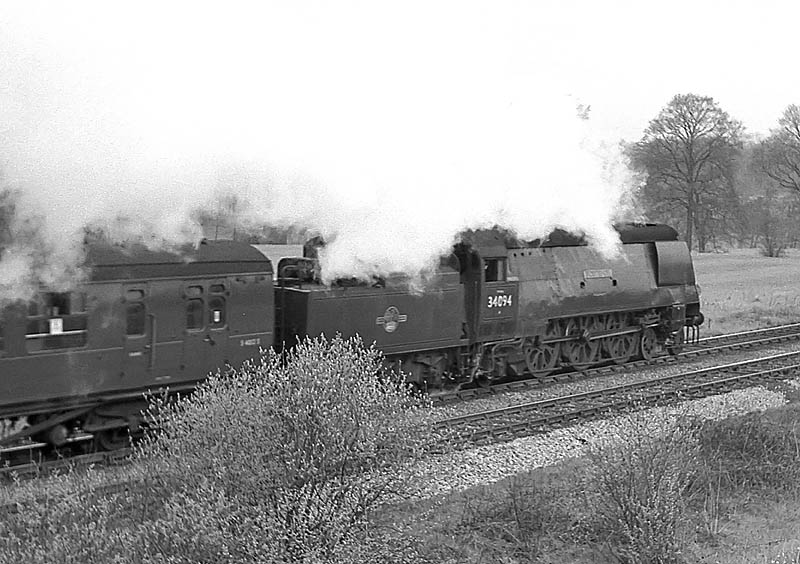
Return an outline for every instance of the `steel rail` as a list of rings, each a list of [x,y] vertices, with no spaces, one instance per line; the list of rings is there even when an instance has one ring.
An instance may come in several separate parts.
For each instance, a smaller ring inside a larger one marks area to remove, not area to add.
[[[456,444],[482,444],[509,440],[542,432],[561,426],[598,417],[637,405],[645,406],[678,399],[703,397],[766,381],[785,378],[800,372],[800,352],[791,352],[673,375],[576,394],[525,403],[505,408],[484,411],[440,420],[434,425],[439,435]]]
[[[674,355],[667,355],[656,357],[650,360],[636,360],[619,365],[611,364],[591,368],[580,371],[574,370],[558,372],[542,377],[532,377],[527,379],[495,384],[491,386],[462,389],[429,395],[432,406],[436,407],[509,392],[539,389],[557,384],[584,380],[606,375],[618,373],[635,368],[640,368],[734,350],[762,347],[774,344],[796,340],[800,340],[800,322],[781,326],[709,337],[700,340],[698,344],[687,346],[687,350]]]
[[[128,446],[119,450],[88,453],[55,459],[32,460],[28,462],[0,467],[0,482],[12,480],[16,478],[27,478],[51,475],[55,473],[79,467],[87,467],[93,465],[112,465],[124,463],[128,460],[132,451]]]

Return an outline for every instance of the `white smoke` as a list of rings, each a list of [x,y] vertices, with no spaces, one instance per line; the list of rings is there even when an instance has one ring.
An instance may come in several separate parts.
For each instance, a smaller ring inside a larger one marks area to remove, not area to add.
[[[330,240],[323,257],[326,276],[422,270],[449,248],[459,230],[499,225],[515,230],[522,238],[540,237],[556,226],[587,234],[604,252],[613,252],[617,240],[610,226],[627,202],[631,181],[618,154],[592,139],[591,120],[577,119],[579,100],[560,90],[547,71],[559,63],[536,40],[536,29],[543,25],[533,6],[510,4],[485,10],[479,6],[405,3],[401,7],[358,2],[234,4],[223,12],[195,3],[137,4],[135,10],[100,2],[63,5],[30,4],[0,7],[0,161],[8,185],[20,192],[17,222],[37,217],[38,237],[50,261],[26,259],[25,242],[17,238],[0,262],[0,287],[13,288],[23,280],[54,279],[53,270],[74,276],[85,229],[99,229],[119,240],[137,240],[151,245],[180,244],[201,236],[192,211],[235,194],[242,224],[305,227]]]

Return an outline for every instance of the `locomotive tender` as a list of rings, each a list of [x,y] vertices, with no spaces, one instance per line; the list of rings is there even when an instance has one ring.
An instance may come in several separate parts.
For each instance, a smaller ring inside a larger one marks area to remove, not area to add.
[[[617,258],[607,259],[578,238],[557,230],[547,239],[524,243],[498,230],[469,231],[426,279],[423,292],[412,288],[406,275],[394,275],[369,281],[339,280],[328,286],[318,281],[316,261],[312,257],[281,258],[274,274],[271,261],[252,246],[228,241],[205,242],[181,254],[95,245],[88,249],[89,280],[73,293],[42,292],[36,301],[8,306],[0,319],[0,453],[31,447],[94,440],[103,448],[113,448],[139,427],[144,391],[168,387],[171,392],[190,391],[208,372],[258,356],[260,349],[288,347],[307,335],[360,335],[365,343],[375,343],[390,363],[400,366],[414,386],[431,389],[516,376],[541,377],[565,366],[581,369],[603,362],[622,363],[635,356],[648,359],[666,349],[672,351],[682,346],[685,331],[695,331],[703,321],[690,253],[673,229],[662,225],[627,225],[618,227],[623,248]]]

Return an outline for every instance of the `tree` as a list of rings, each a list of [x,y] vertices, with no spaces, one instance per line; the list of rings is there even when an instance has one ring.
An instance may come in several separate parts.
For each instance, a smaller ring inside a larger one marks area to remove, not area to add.
[[[794,219],[800,204],[800,193],[788,190],[766,172],[764,165],[765,153],[769,150],[762,139],[746,143],[742,153],[742,157],[737,177],[737,187],[740,197],[744,203],[742,207],[742,234],[753,248],[758,245],[765,256],[774,257],[781,256],[785,248],[798,239],[800,228]]]
[[[793,104],[787,107],[779,121],[779,127],[771,131],[770,135],[759,144],[756,151],[756,160],[763,171],[783,188],[800,194],[800,107]]]
[[[693,94],[676,95],[649,125],[640,141],[630,146],[628,152],[634,167],[649,174],[644,190],[645,204],[672,214],[683,213],[687,245],[692,248],[694,231],[698,236],[698,248],[702,251],[715,224],[728,213],[727,208],[735,194],[733,190],[734,164],[741,143],[742,125],[727,114],[712,98]]]

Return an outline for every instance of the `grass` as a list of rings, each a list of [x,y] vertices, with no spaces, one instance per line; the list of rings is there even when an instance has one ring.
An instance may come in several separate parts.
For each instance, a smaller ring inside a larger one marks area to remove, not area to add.
[[[631,413],[632,431],[611,451],[597,449],[590,456],[532,470],[498,482],[448,494],[425,504],[399,508],[390,518],[407,520],[414,525],[405,532],[419,538],[422,557],[431,562],[481,563],[486,562],[573,564],[714,562],[724,564],[777,564],[800,563],[800,404],[790,403],[785,407],[715,422],[696,423],[690,421],[666,436],[652,431],[663,424]]]
[[[697,282],[701,287],[701,308],[707,319],[703,327],[705,335],[714,335],[791,323],[800,321],[800,285],[797,280],[800,275],[800,250],[790,249],[784,258],[761,257],[757,249],[737,249],[724,254],[708,253],[693,255]]]

